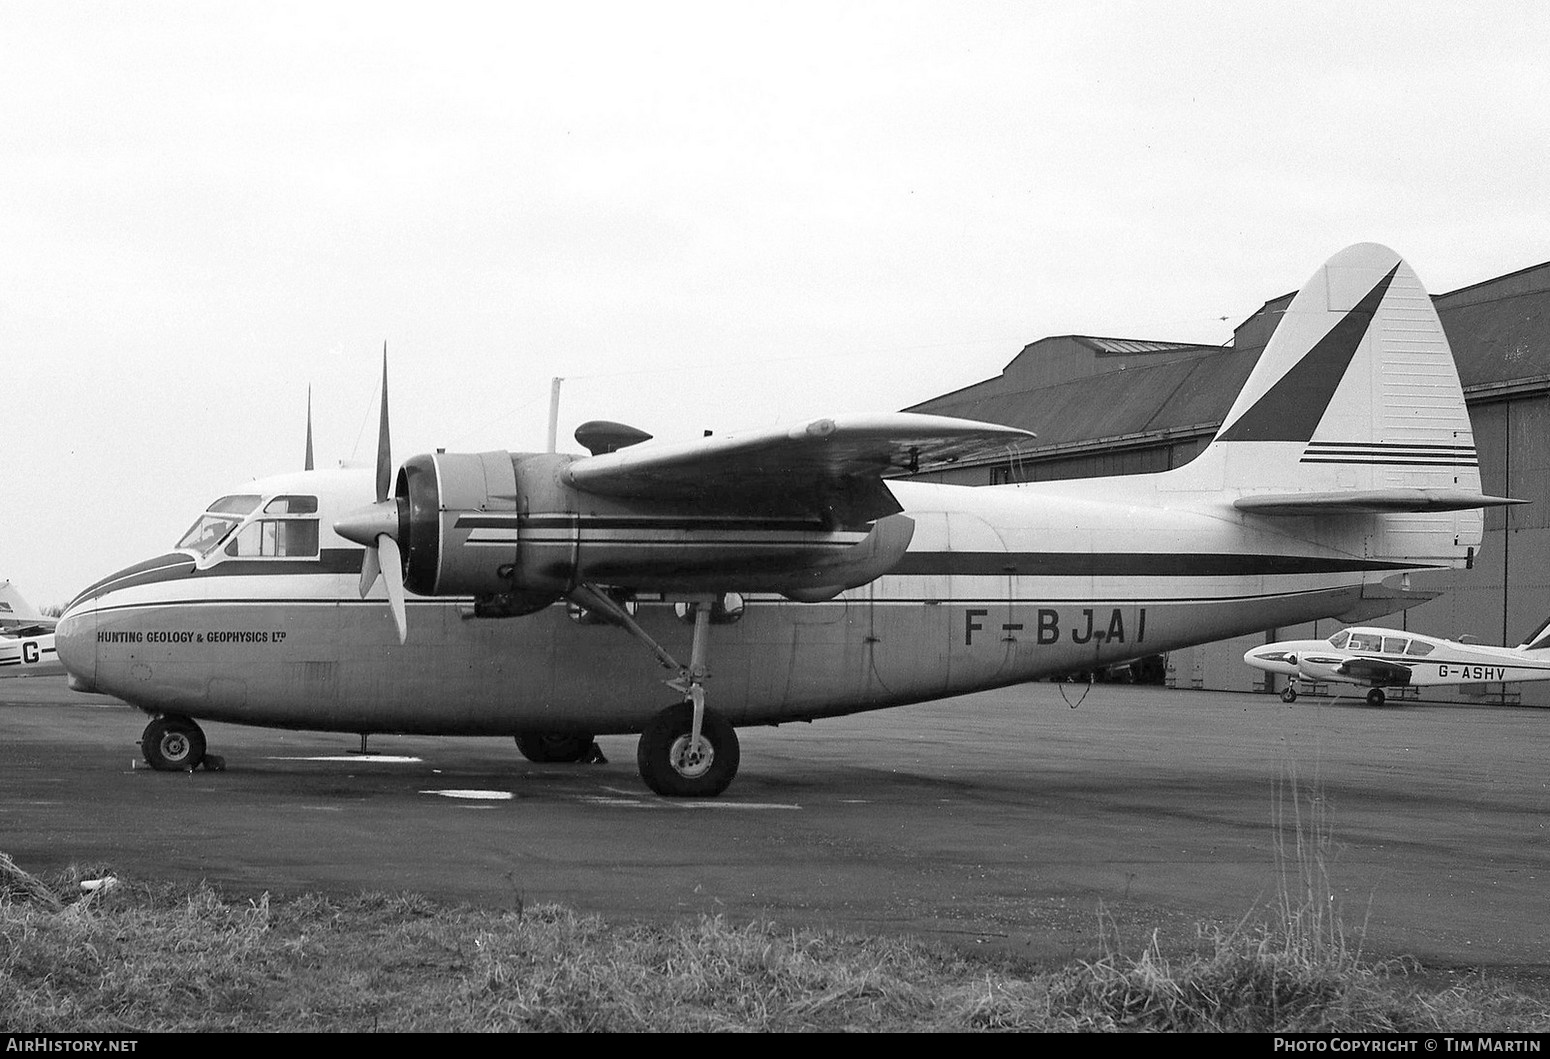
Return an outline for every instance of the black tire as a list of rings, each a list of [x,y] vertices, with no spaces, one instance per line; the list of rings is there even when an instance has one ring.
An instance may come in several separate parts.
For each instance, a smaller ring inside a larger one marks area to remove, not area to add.
[[[734,779],[740,760],[739,742],[734,728],[709,709],[704,712],[701,736],[702,755],[695,759],[687,754],[694,707],[686,702],[663,709],[647,726],[640,737],[637,754],[639,772],[646,785],[657,794],[670,797],[709,798],[721,794]]]
[[[537,763],[577,763],[586,758],[592,749],[594,738],[591,734],[580,735],[564,733],[525,732],[514,736],[515,745],[527,760]]]
[[[1296,701],[1298,693],[1294,687],[1288,686],[1281,694],[1282,700],[1287,703],[1292,703]]]
[[[1384,705],[1386,698],[1385,694],[1381,688],[1373,688],[1367,693],[1366,700],[1369,705],[1375,707],[1380,707]]]
[[[152,720],[142,734],[141,747],[146,761],[154,770],[193,772],[203,762],[206,752],[205,736],[197,724],[188,718],[175,715],[166,715]]]

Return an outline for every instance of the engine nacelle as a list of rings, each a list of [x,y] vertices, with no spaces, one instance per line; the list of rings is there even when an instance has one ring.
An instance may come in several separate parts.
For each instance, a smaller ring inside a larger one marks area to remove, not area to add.
[[[563,472],[575,455],[488,452],[475,454],[438,453],[411,457],[400,470],[396,487],[406,587],[423,596],[469,595],[497,601],[489,613],[523,613],[584,583],[611,585],[637,591],[680,593],[723,592],[781,592],[802,600],[824,599],[878,577],[902,558],[913,532],[913,521],[899,514],[858,526],[835,526],[819,512],[762,513],[716,509],[682,500],[663,502],[597,496],[567,484]]]

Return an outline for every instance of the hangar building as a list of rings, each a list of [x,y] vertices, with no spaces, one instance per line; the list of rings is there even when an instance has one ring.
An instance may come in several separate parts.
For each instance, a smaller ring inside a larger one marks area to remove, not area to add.
[[[1224,346],[1072,335],[1044,338],[1025,347],[996,377],[917,404],[907,411],[955,416],[1022,427],[1039,435],[1016,455],[969,464],[922,477],[968,485],[1143,473],[1178,467],[1195,457],[1213,437],[1295,292],[1271,300],[1236,327],[1232,341]],[[1435,599],[1369,623],[1490,644],[1517,645],[1550,616],[1550,261],[1432,297],[1456,359],[1473,426],[1485,493],[1529,500],[1530,504],[1486,510],[1483,542],[1472,569],[1412,577],[1411,589],[1439,593]],[[1344,623],[1331,619],[1175,652],[1167,658],[1167,681],[1174,686],[1223,690],[1280,690],[1285,680],[1253,669],[1241,662],[1246,649],[1275,640],[1329,636]],[[1550,682],[1405,690],[1405,698],[1550,706]],[[1330,686],[1329,693],[1363,694],[1353,686]]]

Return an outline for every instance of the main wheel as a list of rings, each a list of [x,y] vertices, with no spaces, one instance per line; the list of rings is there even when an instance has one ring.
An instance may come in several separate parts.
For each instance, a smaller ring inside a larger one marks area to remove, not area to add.
[[[1280,696],[1284,702],[1289,703],[1295,702],[1298,694],[1294,686],[1288,685],[1283,691]]]
[[[515,744],[525,758],[536,763],[577,763],[587,757],[593,745],[594,738],[591,734],[580,735],[564,733],[525,732],[514,736]]]
[[[698,745],[689,744],[694,709],[690,703],[681,703],[664,709],[645,728],[638,744],[637,756],[640,775],[650,789],[663,796],[706,798],[721,794],[735,777],[740,759],[739,742],[734,728],[708,708],[704,713]]]
[[[164,715],[151,721],[142,734],[141,747],[146,761],[154,769],[162,771],[182,771],[191,772],[198,768],[205,758],[206,746],[205,736],[197,724],[188,718],[175,715]]]
[[[1386,697],[1384,691],[1379,688],[1373,688],[1367,693],[1366,700],[1369,705],[1375,707],[1380,707],[1384,704]]]

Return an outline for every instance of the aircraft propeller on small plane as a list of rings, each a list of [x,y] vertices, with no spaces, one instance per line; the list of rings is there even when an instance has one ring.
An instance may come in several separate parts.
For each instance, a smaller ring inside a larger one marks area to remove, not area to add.
[[[400,642],[406,642],[407,630],[404,578],[401,551],[396,537],[400,530],[400,508],[398,499],[389,496],[393,479],[393,467],[391,458],[388,403],[387,356],[385,343],[383,358],[383,372],[376,475],[376,502],[369,507],[344,516],[335,523],[335,530],[340,536],[366,547],[359,588],[362,599],[367,595],[379,575],[383,577]]]

